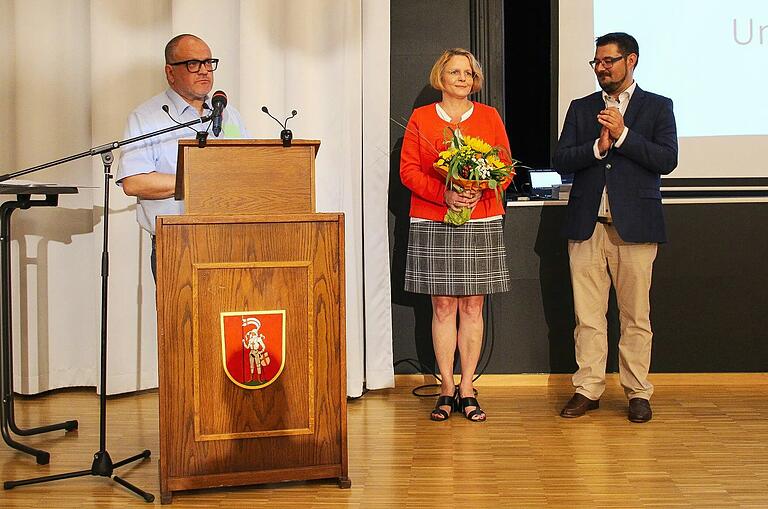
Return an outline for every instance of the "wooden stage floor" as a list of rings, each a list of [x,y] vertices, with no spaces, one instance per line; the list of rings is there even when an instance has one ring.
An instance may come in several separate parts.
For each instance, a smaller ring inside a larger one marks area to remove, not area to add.
[[[633,424],[626,420],[626,400],[613,378],[598,410],[581,418],[568,420],[558,417],[559,408],[572,393],[563,377],[544,384],[510,386],[494,383],[480,388],[479,398],[490,418],[485,424],[472,423],[456,415],[443,424],[427,420],[435,399],[415,398],[408,387],[366,393],[363,398],[349,402],[349,453],[351,489],[342,491],[332,482],[304,482],[190,492],[175,495],[173,507],[357,508],[422,507],[528,507],[607,508],[628,507],[687,508],[768,507],[768,383],[733,383],[700,385],[664,384],[652,377],[657,386],[653,399],[654,419],[646,424]],[[90,468],[91,456],[98,448],[98,397],[91,391],[67,391],[17,400],[18,423],[28,427],[76,418],[81,429],[71,433],[57,432],[20,441],[51,451],[51,464],[44,466],[0,443],[0,480],[10,480]],[[150,460],[119,469],[118,475],[155,494],[159,505],[158,473],[158,394],[154,391],[109,399],[108,449],[114,462],[148,448],[154,453]],[[0,508],[32,508],[147,507],[144,502],[106,478],[88,477],[0,491]]]

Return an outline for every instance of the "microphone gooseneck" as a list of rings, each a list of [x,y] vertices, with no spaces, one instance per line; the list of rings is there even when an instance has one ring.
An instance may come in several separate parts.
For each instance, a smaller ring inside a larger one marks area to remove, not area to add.
[[[286,119],[283,125],[284,129],[287,129],[287,121],[293,118],[297,115],[297,109],[296,111],[295,109],[291,111],[291,115],[288,117]]]
[[[271,118],[277,122],[280,127],[284,129],[286,128],[284,124],[271,114],[268,109],[267,106],[262,106],[261,111],[265,113]]]
[[[199,131],[195,129],[190,126],[186,126],[194,132],[196,133],[196,138],[198,143],[198,147],[202,148],[206,146],[208,133],[207,131]],[[168,105],[164,104],[161,108],[167,115],[172,121],[178,125],[184,125],[178,121],[170,114]]]
[[[170,114],[168,105],[164,104],[163,106],[162,104],[162,109],[172,121],[178,125],[182,125],[182,123],[177,120]],[[197,130],[190,126],[185,126],[187,127],[193,131],[198,134],[201,132]]]
[[[271,114],[266,106],[262,106],[261,110],[270,117],[278,123],[282,128],[280,135],[284,147],[288,147],[291,146],[292,138],[293,136],[291,131],[287,129],[287,121],[296,116],[298,111],[292,110],[290,117],[286,118],[285,122],[281,122],[275,117]]]

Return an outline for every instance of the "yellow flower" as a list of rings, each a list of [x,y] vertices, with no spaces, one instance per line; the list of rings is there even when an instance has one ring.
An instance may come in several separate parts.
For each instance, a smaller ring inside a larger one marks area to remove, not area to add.
[[[469,136],[464,136],[464,143],[474,151],[478,152],[485,153],[489,152],[492,148],[489,144],[480,139]]]
[[[489,155],[487,158],[487,162],[491,165],[497,168],[502,168],[506,165],[500,160],[498,156],[494,155]]]
[[[440,158],[446,160],[450,160],[457,152],[458,151],[454,148],[453,148],[446,150],[439,153]]]

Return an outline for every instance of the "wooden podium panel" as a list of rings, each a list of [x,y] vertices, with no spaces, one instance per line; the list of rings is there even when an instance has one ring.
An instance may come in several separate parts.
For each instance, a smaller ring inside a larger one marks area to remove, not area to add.
[[[294,140],[290,147],[283,147],[281,140],[254,140],[232,139],[208,141],[204,148],[199,148],[196,140],[179,140],[177,171],[176,199],[185,201],[185,214],[269,214],[277,212],[283,214],[303,214],[315,212],[315,178],[314,161],[321,142],[314,140]]]
[[[157,226],[157,291],[160,397],[160,469],[161,501],[170,502],[173,491],[294,480],[335,478],[347,486],[346,385],[344,306],[344,225],[343,214],[269,215],[265,216],[195,215],[158,217]],[[257,389],[240,386],[225,369],[224,316],[263,310],[284,313],[283,371],[267,385]]]
[[[240,263],[194,263],[192,269],[193,299],[196,319],[193,324],[194,394],[195,441],[311,434],[314,430],[314,394],[309,387],[314,387],[313,358],[313,314],[312,266],[310,261],[275,261]],[[258,399],[258,404],[242,407],[235,413],[220,411],[236,405],[243,390],[230,380],[223,369],[202,369],[203,366],[220,366],[222,359],[222,341],[207,341],[203,338],[219,338],[221,333],[220,314],[223,310],[250,310],[255,309],[285,309],[290,320],[286,321],[285,350],[290,353],[290,361],[270,390],[258,390],[248,396]],[[263,413],[263,407],[274,408],[274,412]],[[290,407],[281,403],[292,402]]]

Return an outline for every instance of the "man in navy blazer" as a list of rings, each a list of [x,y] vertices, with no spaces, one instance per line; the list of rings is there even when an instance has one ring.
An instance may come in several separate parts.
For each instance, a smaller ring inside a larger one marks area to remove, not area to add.
[[[639,60],[639,47],[633,36],[623,33],[611,33],[597,38],[595,58],[590,62],[602,90],[571,102],[554,156],[554,165],[559,173],[574,175],[566,216],[565,233],[567,237],[576,316],[575,347],[578,370],[573,376],[575,394],[562,410],[562,417],[578,417],[599,407],[599,400],[604,391],[607,353],[607,310],[611,282],[616,290],[621,328],[619,347],[620,381],[629,400],[628,419],[634,422],[647,422],[652,416],[649,400],[654,388],[647,378],[650,365],[652,334],[650,323],[650,290],[652,271],[658,244],[666,240],[660,188],[661,175],[669,174],[676,167],[678,151],[676,128],[671,99],[639,89],[632,76]]]

